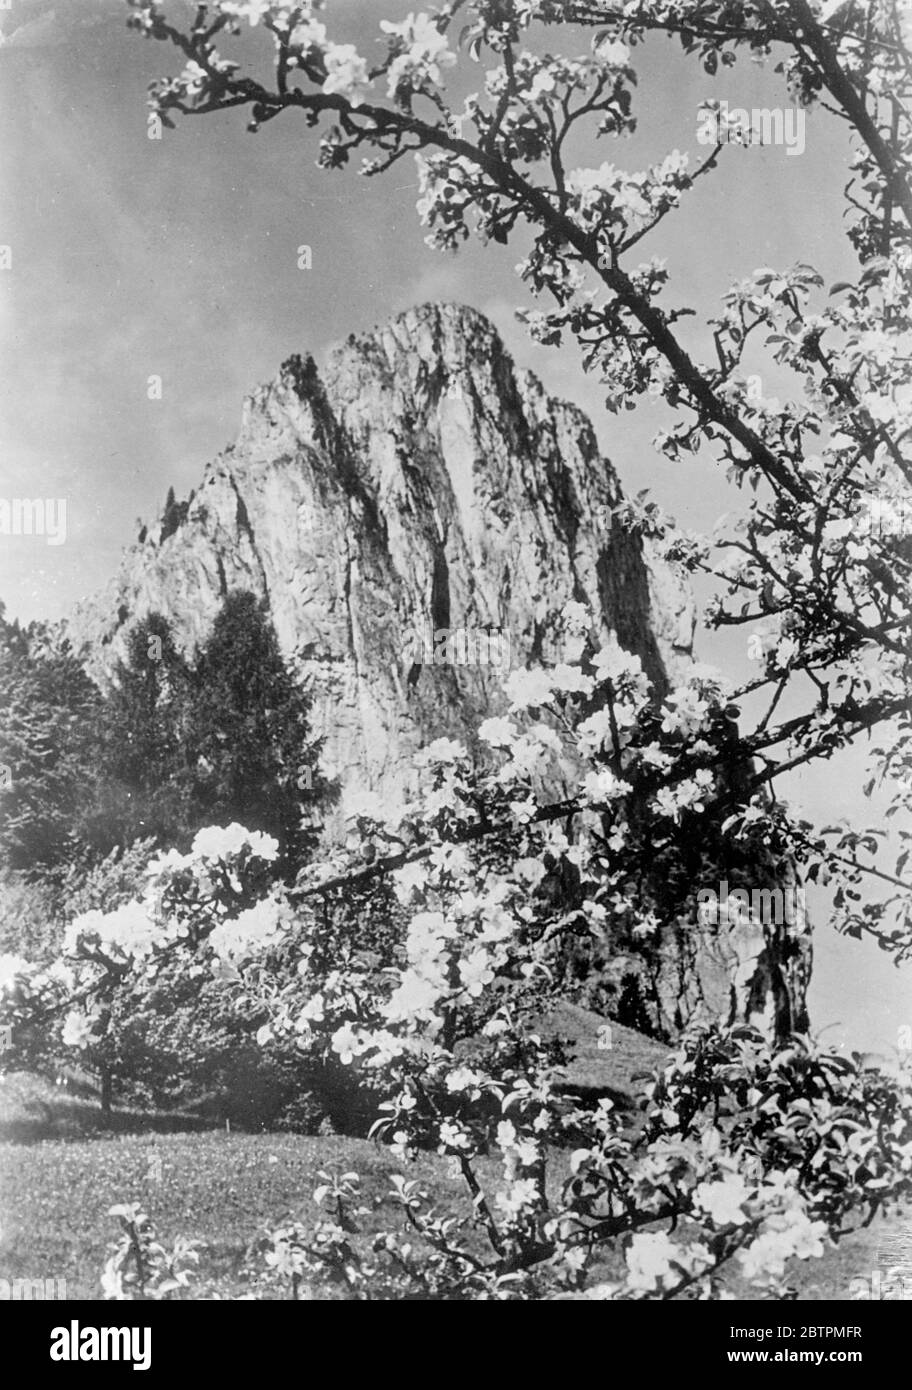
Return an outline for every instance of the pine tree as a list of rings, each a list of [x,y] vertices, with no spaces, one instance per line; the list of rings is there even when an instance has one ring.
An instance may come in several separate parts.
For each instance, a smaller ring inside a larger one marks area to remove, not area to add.
[[[310,734],[308,698],[285,665],[265,603],[246,591],[229,594],[197,659],[193,673],[193,693],[186,735],[188,757],[194,757],[194,803],[203,824],[238,822],[277,837],[283,850],[287,872],[292,872],[315,839],[315,831],[301,823],[329,801],[331,790],[316,766],[320,747]]]
[[[98,758],[98,722],[102,696],[82,668],[67,642],[41,623],[22,629],[18,623],[6,623],[0,604],[0,784],[0,855],[4,867],[18,870],[31,879],[55,875],[77,856],[80,828],[95,795]]]
[[[115,818],[120,826],[116,843],[128,843],[137,838],[153,837],[160,842],[185,847],[193,832],[192,779],[187,758],[185,734],[192,694],[191,673],[176,646],[167,618],[153,612],[138,623],[129,633],[126,659],[117,665],[104,711],[104,780],[96,810],[94,837],[100,844],[111,838],[104,828]]]

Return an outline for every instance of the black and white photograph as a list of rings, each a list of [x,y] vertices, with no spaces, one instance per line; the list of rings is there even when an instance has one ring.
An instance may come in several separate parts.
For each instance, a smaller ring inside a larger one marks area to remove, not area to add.
[[[0,1298],[12,1320],[43,1305],[27,1366],[121,1361],[123,1371],[156,1369],[180,1302],[249,1305],[216,1325],[286,1327],[250,1304],[478,1301],[689,1304],[689,1330],[724,1374],[739,1362],[850,1364],[865,1374],[868,1304],[912,1301],[912,0],[437,0],[0,0]],[[674,1314],[646,1311],[635,1322],[660,1342]],[[880,1336],[899,1335],[899,1310],[882,1310]]]

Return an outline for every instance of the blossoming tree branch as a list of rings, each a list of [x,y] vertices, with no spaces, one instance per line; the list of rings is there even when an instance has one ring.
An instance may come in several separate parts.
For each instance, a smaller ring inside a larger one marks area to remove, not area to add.
[[[251,130],[297,108],[319,137],[319,164],[335,171],[362,154],[361,173],[375,177],[405,158],[415,158],[423,191],[417,208],[434,246],[453,250],[471,234],[505,243],[521,221],[533,231],[534,245],[517,270],[532,292],[553,306],[524,312],[531,334],[543,343],[577,342],[587,368],[603,380],[610,409],[650,392],[677,409],[681,423],[654,441],[669,457],[708,450],[753,497],[741,518],[711,538],[680,534],[655,503],[625,504],[623,519],[661,544],[669,558],[719,581],[707,619],[718,625],[776,624],[762,677],[728,694],[732,702],[767,694],[766,711],[740,735],[739,755],[756,761],[754,800],[781,775],[883,725],[891,740],[878,770],[901,808],[908,808],[909,553],[904,536],[863,526],[870,498],[889,496],[900,513],[909,484],[908,317],[910,218],[907,19],[900,5],[714,4],[505,3],[452,3],[397,23],[380,20],[381,56],[374,61],[330,37],[322,4],[224,3],[201,5],[189,33],[169,23],[164,4],[131,2],[133,24],[146,35],[175,45],[187,61],[182,74],[157,84],[151,102],[163,120],[249,106]],[[857,280],[825,290],[820,272],[807,265],[759,270],[731,288],[709,329],[715,359],[700,362],[688,306],[667,304],[669,273],[664,262],[638,260],[651,229],[673,213],[699,176],[720,176],[722,145],[696,166],[678,149],[653,168],[631,172],[608,160],[595,168],[568,168],[564,156],[581,128],[609,144],[635,127],[633,55],[654,29],[672,33],[709,72],[749,59],[774,59],[792,99],[843,120],[853,131],[855,152],[847,192],[848,234],[861,263]],[[909,945],[908,884],[901,874],[879,869],[876,876],[898,889],[890,903],[858,913],[840,896],[842,926],[879,935],[893,947]],[[829,871],[852,878],[875,867],[861,851],[878,837],[812,843],[776,812],[774,832],[801,853],[825,857]],[[781,402],[752,391],[741,365],[747,347],[762,339],[778,365],[792,370],[800,398]],[[249,29],[267,34],[275,57],[274,86],[252,78],[218,48]],[[445,84],[461,60],[479,71],[479,90],[454,105]],[[532,51],[537,29],[571,47],[584,38],[595,29],[587,51],[566,57]],[[805,713],[776,721],[785,691],[804,693]],[[881,926],[891,913],[902,925]]]

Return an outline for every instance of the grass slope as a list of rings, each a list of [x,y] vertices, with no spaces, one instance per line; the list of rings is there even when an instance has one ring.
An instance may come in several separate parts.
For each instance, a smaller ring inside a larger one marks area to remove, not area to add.
[[[123,1132],[104,1131],[101,1113],[86,1099],[75,1101],[34,1078],[14,1077],[0,1080],[0,1109],[6,1138],[0,1144],[0,1279],[65,1279],[68,1298],[100,1299],[99,1275],[117,1224],[107,1213],[114,1202],[139,1201],[154,1219],[164,1243],[181,1234],[204,1242],[196,1284],[198,1296],[230,1299],[254,1292],[266,1297],[278,1296],[274,1286],[262,1283],[263,1261],[255,1245],[267,1228],[288,1215],[310,1224],[317,1213],[310,1198],[320,1169],[353,1169],[360,1172],[372,1211],[367,1229],[398,1228],[400,1215],[387,1201],[390,1175],[401,1168],[385,1150],[366,1141],[344,1137],[173,1131],[180,1118],[119,1113],[113,1120]],[[884,1267],[880,1252],[908,1246],[908,1227],[895,1220],[849,1236],[821,1260],[794,1263],[794,1279],[801,1300],[848,1299],[851,1280]],[[438,1205],[462,1216],[470,1213],[463,1187],[444,1158],[425,1154],[406,1173],[421,1180]],[[628,1070],[643,1059],[621,1061],[621,1048],[589,1058],[598,1084],[620,1089]],[[616,1257],[599,1269],[600,1279],[610,1279],[619,1271]],[[42,1118],[51,1133],[70,1137],[36,1138],[33,1127]],[[482,1180],[496,1178],[496,1162],[483,1163]],[[559,1184],[566,1168],[561,1155],[553,1176]],[[756,1295],[734,1286],[742,1298]],[[143,1133],[126,1131],[152,1125]]]

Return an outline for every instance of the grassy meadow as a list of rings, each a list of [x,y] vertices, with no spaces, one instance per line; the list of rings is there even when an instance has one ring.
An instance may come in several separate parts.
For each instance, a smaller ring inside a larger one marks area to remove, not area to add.
[[[46,1082],[20,1074],[0,1079],[0,1278],[65,1279],[67,1298],[100,1299],[99,1279],[108,1245],[117,1234],[117,1222],[107,1214],[114,1203],[139,1201],[150,1215],[164,1244],[180,1234],[201,1242],[200,1262],[194,1277],[195,1296],[204,1298],[281,1297],[285,1293],[266,1277],[261,1245],[266,1229],[287,1216],[311,1223],[317,1212],[310,1197],[320,1169],[354,1169],[361,1174],[370,1214],[365,1223],[368,1231],[398,1226],[400,1215],[389,1201],[390,1175],[402,1169],[387,1150],[365,1140],[336,1135],[305,1136],[273,1133],[242,1133],[203,1127],[184,1116],[117,1111],[106,1121],[92,1096],[74,1097]],[[895,1218],[850,1235],[820,1260],[793,1263],[793,1279],[800,1300],[849,1299],[851,1280],[883,1266],[882,1251],[900,1249],[907,1224]],[[407,1176],[419,1178],[439,1206],[468,1216],[466,1193],[447,1160],[428,1153],[411,1166]],[[559,1183],[567,1170],[563,1154],[553,1166],[553,1182]],[[609,1259],[597,1277],[610,1280],[618,1265]],[[754,1296],[733,1283],[735,1294]],[[496,1163],[491,1159],[489,1177],[495,1177]]]

